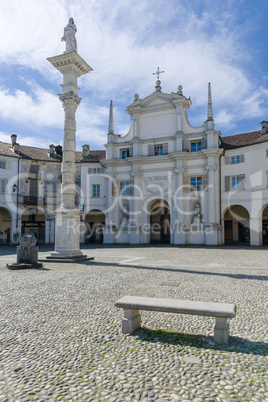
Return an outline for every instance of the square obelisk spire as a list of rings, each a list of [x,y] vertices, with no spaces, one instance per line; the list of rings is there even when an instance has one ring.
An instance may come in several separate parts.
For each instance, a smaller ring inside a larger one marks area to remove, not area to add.
[[[72,18],[70,18],[69,22],[64,29],[64,35],[61,40],[66,41],[66,50],[63,54],[46,59],[63,74],[63,84],[61,84],[63,92],[59,97],[64,109],[64,128],[63,147],[61,171],[62,173],[61,198],[61,204],[59,209],[55,213],[55,248],[50,257],[46,257],[50,260],[64,261],[78,261],[88,259],[80,250],[80,211],[75,205],[75,163],[76,141],[75,137],[76,131],[76,124],[75,113],[82,99],[78,95],[79,89],[77,85],[77,78],[93,70],[78,54],[75,35],[76,31],[76,27]]]

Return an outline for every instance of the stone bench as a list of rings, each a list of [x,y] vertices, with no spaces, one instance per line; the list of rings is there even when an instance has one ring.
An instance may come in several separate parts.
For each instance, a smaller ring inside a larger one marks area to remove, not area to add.
[[[124,317],[122,320],[122,332],[132,334],[141,327],[141,317],[138,310],[144,310],[194,315],[211,316],[216,318],[216,323],[214,329],[214,343],[228,344],[229,334],[229,324],[227,320],[229,318],[234,318],[236,315],[236,305],[219,303],[182,300],[167,299],[135,296],[125,296],[115,303],[115,307],[122,308],[124,309]]]

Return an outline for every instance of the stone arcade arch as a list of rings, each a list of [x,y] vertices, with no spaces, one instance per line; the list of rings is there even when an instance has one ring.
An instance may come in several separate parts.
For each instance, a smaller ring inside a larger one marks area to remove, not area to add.
[[[261,219],[262,219],[262,224],[261,226],[262,230],[261,243],[262,245],[267,247],[268,245],[268,204],[263,207]]]
[[[250,216],[248,210],[244,207],[240,205],[232,205],[226,209],[223,215],[224,219],[224,244],[236,244],[240,243],[245,244],[250,244],[250,226],[249,222],[250,220]]]
[[[5,207],[0,207],[0,244],[9,244],[11,240],[11,223],[12,217],[11,219],[11,214],[8,209],[4,208]]]
[[[169,204],[166,200],[160,199],[156,199],[150,203],[149,207],[150,221],[150,244],[163,243],[170,244],[170,208]]]
[[[45,242],[45,217],[44,213],[36,208],[29,208],[24,211],[24,212],[21,217],[21,234],[32,234],[36,237],[38,245],[39,244],[44,244]]]
[[[92,243],[103,243],[103,232],[105,224],[105,215],[102,211],[97,209],[93,209],[88,212],[85,217],[85,223],[86,227],[85,236],[85,242],[87,243],[91,242]]]

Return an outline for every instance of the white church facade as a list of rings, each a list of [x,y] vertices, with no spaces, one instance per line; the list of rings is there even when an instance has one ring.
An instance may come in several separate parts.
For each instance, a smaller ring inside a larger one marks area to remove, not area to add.
[[[207,120],[196,128],[189,123],[187,115],[192,100],[184,96],[181,85],[175,93],[168,94],[161,91],[161,84],[158,79],[154,92],[142,100],[136,94],[133,103],[126,109],[131,119],[129,132],[123,136],[114,133],[113,106],[111,101],[106,150],[94,151],[84,144],[82,152],[76,152],[76,207],[80,210],[81,218],[79,229],[81,242],[115,244],[148,244],[163,243],[177,245],[196,245],[247,244],[258,246],[268,245],[268,122],[262,121],[260,131],[224,137],[215,128],[212,109],[211,89],[209,84],[208,95]],[[51,144],[49,149],[20,146],[13,134],[11,144],[0,143],[0,243],[15,243],[23,233],[34,233],[40,243],[54,243],[55,221],[53,212],[60,203],[59,189],[61,182],[60,166],[62,159],[62,147]]]

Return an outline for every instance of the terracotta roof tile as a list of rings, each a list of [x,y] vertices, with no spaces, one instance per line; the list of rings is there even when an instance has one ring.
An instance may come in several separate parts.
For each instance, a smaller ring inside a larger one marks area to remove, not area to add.
[[[61,155],[55,155],[54,157],[50,157],[49,153],[49,149],[33,147],[20,145],[19,152],[15,153],[11,147],[9,143],[0,142],[0,155],[9,156],[25,159],[34,160],[56,162],[61,162],[62,158]],[[106,150],[91,150],[89,156],[86,158],[82,158],[82,152],[76,152],[76,162],[98,162],[101,160],[106,158]]]
[[[11,147],[9,143],[4,143],[0,141],[0,155],[13,157],[18,158],[19,158],[19,155],[14,152]]]
[[[220,148],[222,148],[226,150],[238,148],[257,144],[261,143],[266,142],[268,141],[268,133],[263,135],[262,135],[260,130],[256,131],[255,131],[247,133],[239,134],[228,136],[221,137],[221,143]]]

